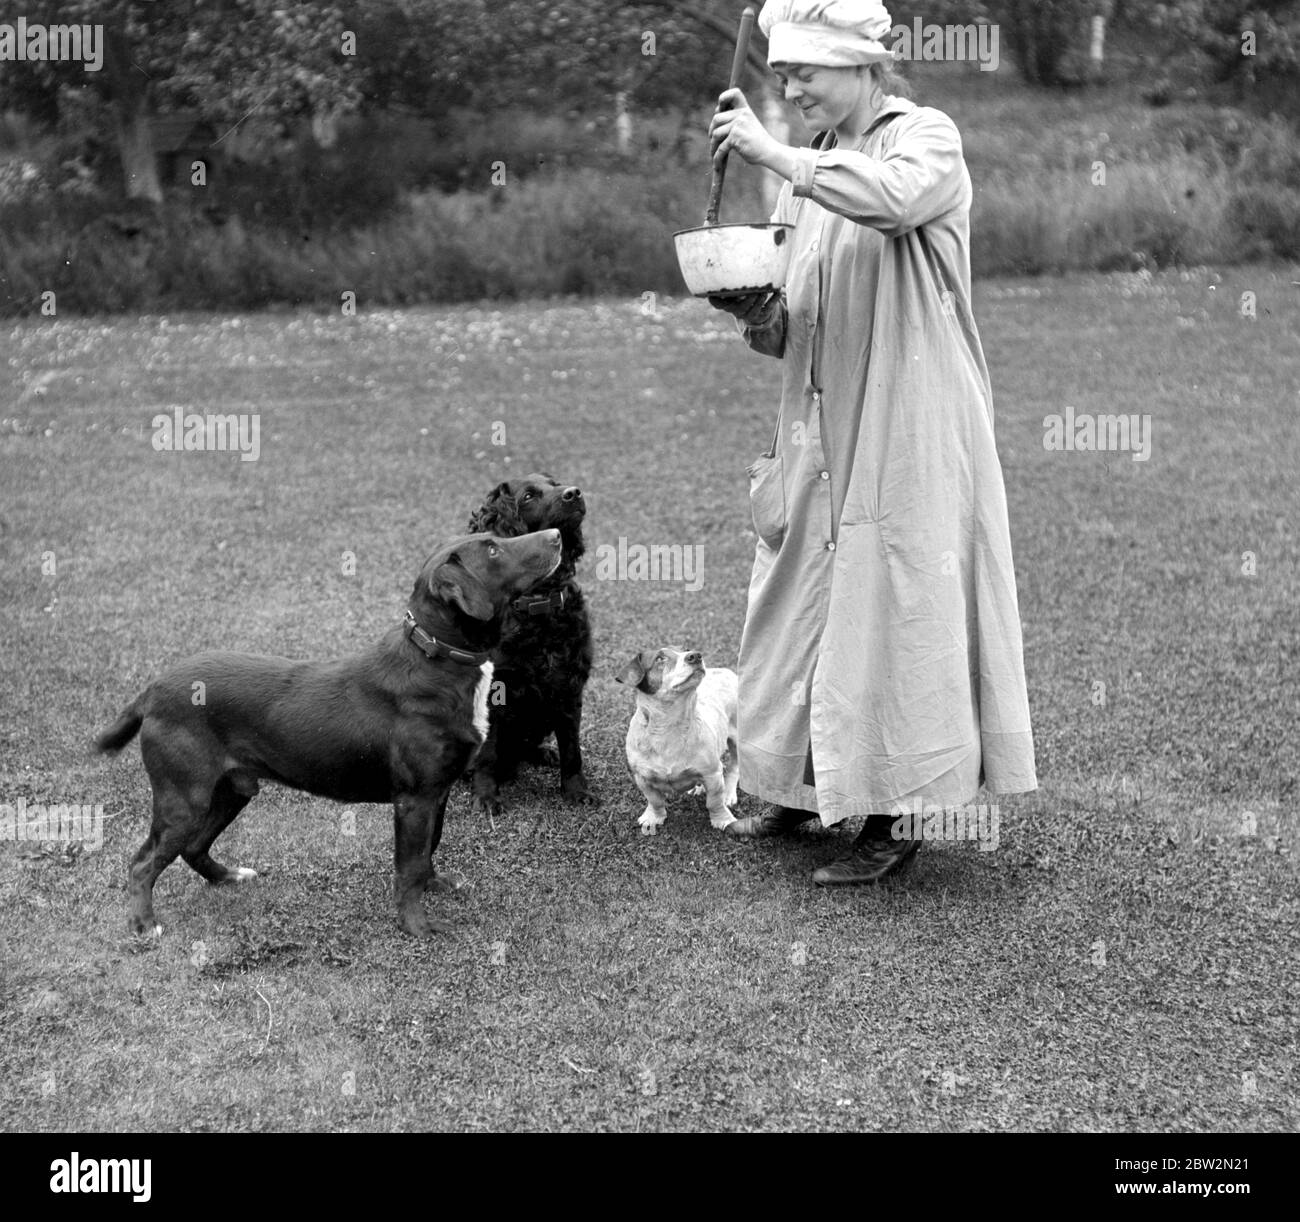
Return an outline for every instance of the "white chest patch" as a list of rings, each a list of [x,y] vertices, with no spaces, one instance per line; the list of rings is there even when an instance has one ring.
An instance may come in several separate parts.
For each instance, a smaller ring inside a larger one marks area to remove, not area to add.
[[[486,740],[489,724],[488,700],[492,685],[492,679],[494,667],[492,661],[485,661],[480,668],[480,678],[475,687],[473,721],[480,743]]]

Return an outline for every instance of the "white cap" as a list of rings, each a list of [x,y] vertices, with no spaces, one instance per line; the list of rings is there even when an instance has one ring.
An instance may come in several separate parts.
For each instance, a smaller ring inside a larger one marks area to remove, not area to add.
[[[885,6],[872,0],[767,0],[759,17],[759,26],[769,41],[768,64],[782,63],[840,67],[894,60],[894,54],[881,41],[891,30],[891,18]]]

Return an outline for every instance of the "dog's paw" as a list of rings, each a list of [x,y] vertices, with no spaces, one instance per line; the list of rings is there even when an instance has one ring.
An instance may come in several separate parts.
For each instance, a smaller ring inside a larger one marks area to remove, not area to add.
[[[468,885],[467,881],[463,876],[453,873],[445,874],[434,871],[430,876],[425,888],[429,892],[446,895],[453,895],[459,893]]]
[[[579,775],[570,778],[562,784],[561,798],[567,805],[586,805],[595,804],[599,801],[596,796],[590,789],[584,778]]]
[[[710,812],[710,821],[713,828],[719,830],[723,830],[738,821],[728,808],[716,813]]]
[[[404,932],[418,938],[427,938],[437,934],[447,934],[453,932],[453,926],[446,922],[428,917],[422,907],[417,906],[399,911],[398,923]]]
[[[694,797],[705,795],[706,791],[704,784],[702,782],[696,784],[693,788],[688,791],[688,796]]]
[[[258,874],[256,870],[246,867],[232,867],[228,869],[226,877],[223,881],[228,884],[236,885],[249,882],[258,879]]]
[[[474,814],[484,816],[491,820],[502,813],[501,801],[496,795],[476,794],[471,802],[471,809]]]
[[[160,924],[155,924],[141,928],[132,924],[127,945],[129,953],[135,955],[146,954],[157,951],[161,948],[163,930]]]
[[[662,816],[658,815],[651,809],[647,809],[639,818],[638,823],[642,836],[648,836],[655,835],[660,825],[666,822],[666,815]]]

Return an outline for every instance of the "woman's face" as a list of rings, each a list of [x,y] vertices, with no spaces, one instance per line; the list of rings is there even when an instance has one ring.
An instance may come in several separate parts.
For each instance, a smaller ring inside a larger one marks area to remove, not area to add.
[[[870,79],[865,66],[832,67],[778,63],[772,66],[783,87],[785,98],[798,109],[806,126],[813,130],[838,128],[860,103]]]

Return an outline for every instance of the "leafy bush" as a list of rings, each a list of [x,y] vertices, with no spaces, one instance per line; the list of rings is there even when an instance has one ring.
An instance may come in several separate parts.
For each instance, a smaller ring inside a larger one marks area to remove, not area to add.
[[[443,151],[429,145],[427,125],[395,123],[352,163],[346,149],[307,153],[225,192],[223,209],[197,207],[193,192],[180,192],[160,211],[56,190],[0,205],[0,314],[36,313],[44,292],[55,291],[60,312],[197,308],[242,309],[287,302],[337,310],[343,292],[354,292],[360,307],[442,301],[683,291],[672,243],[672,231],[701,223],[709,172],[696,143],[686,166],[668,120],[653,129],[662,147],[624,163],[600,148],[604,135],[575,125],[564,140],[559,120],[540,117],[530,129],[485,125],[478,155],[490,176],[491,159],[505,162],[503,185],[475,191],[402,190],[403,180],[431,176]],[[1023,96],[992,95],[982,106],[973,92],[964,107],[952,107],[964,131],[976,191],[972,217],[972,265],[978,275],[1019,274],[1300,255],[1300,141],[1280,119],[1246,124],[1236,111],[1197,106],[1153,114],[1118,100],[1101,109],[1035,93],[1039,124],[1025,122]],[[729,172],[723,219],[763,218],[759,173],[737,162]],[[597,159],[598,165],[520,167],[524,148],[542,146]],[[1091,185],[1096,164],[1106,166],[1106,186]],[[411,161],[395,167],[401,147]]]
[[[1242,181],[1256,184],[1271,183],[1300,192],[1300,131],[1292,124],[1275,118],[1269,121],[1259,122],[1253,126],[1249,147],[1244,151],[1241,161]]]
[[[1300,190],[1276,183],[1243,186],[1234,192],[1229,203],[1229,214],[1232,225],[1242,239],[1244,257],[1275,256],[1286,258],[1300,258]]]
[[[1150,164],[1133,163],[1112,169],[1104,185],[1093,186],[1087,176],[1076,174],[1029,184],[1015,178],[999,177],[986,184],[977,195],[972,211],[972,266],[977,275],[1034,274],[1084,268],[1104,270],[1170,266],[1211,261],[1230,254],[1230,242],[1224,226],[1228,189],[1224,179],[1206,179],[1194,162],[1185,158]]]

